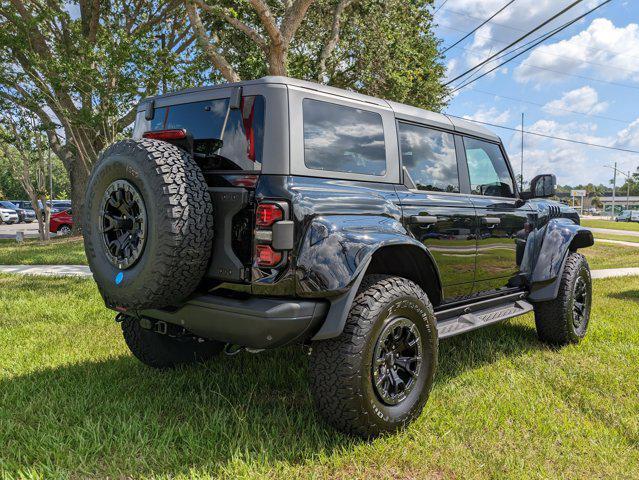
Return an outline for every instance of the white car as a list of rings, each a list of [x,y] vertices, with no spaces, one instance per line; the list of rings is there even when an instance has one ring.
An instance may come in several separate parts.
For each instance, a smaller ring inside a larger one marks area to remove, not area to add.
[[[16,211],[4,208],[0,208],[0,223],[2,223],[13,224],[18,222],[18,215]]]

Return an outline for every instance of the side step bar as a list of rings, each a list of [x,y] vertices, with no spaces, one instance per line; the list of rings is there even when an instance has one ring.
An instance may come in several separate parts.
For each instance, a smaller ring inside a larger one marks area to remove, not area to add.
[[[505,296],[486,300],[467,305],[439,311],[435,314],[438,321],[438,334],[440,339],[454,336],[527,313],[533,310],[533,305],[525,300],[525,294],[520,292]]]

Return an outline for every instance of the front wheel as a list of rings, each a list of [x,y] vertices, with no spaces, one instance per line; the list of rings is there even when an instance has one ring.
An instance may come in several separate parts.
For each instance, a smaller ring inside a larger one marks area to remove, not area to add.
[[[541,341],[554,345],[566,345],[572,343],[577,343],[585,337],[590,320],[590,314],[592,299],[592,285],[589,267],[585,257],[575,252],[569,252],[560,282],[559,291],[556,299],[535,304],[535,320],[538,336]]]
[[[57,234],[61,236],[67,236],[71,234],[72,230],[70,226],[68,225],[61,225],[57,230]]]
[[[314,343],[310,361],[311,386],[318,410],[327,421],[339,430],[367,438],[400,429],[419,416],[429,396],[438,361],[438,339],[433,308],[427,296],[419,286],[405,278],[382,275],[368,275],[364,280],[354,301],[343,332],[339,337]]]

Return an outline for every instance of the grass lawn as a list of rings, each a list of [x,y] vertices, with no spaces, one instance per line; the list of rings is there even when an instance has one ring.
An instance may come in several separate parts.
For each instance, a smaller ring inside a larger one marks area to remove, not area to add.
[[[639,223],[635,222],[616,222],[607,220],[591,219],[582,219],[580,223],[584,226],[594,228],[603,228],[620,230],[635,231],[639,231]]]
[[[326,427],[315,415],[307,386],[306,357],[299,348],[219,358],[207,364],[160,373],[142,365],[128,353],[111,312],[105,311],[92,281],[76,279],[0,276],[0,478],[343,478],[409,478],[413,479],[474,478],[636,478],[639,467],[639,276],[594,282],[595,295],[590,334],[580,345],[551,350],[537,342],[532,315],[441,342],[440,367],[431,397],[422,416],[406,432],[369,442],[348,438]]]
[[[56,264],[86,264],[87,262],[84,251],[83,241],[81,237],[63,237],[61,238],[53,238],[47,243],[30,239],[21,244],[19,244],[13,240],[0,240],[0,264],[6,265],[21,264],[26,264],[30,265],[39,264],[47,265]]]
[[[639,236],[629,235],[620,235],[603,233],[593,232],[595,239],[605,239],[630,242],[639,243]]]
[[[615,244],[600,242],[595,241],[595,245],[591,247],[580,249],[579,252],[585,255],[592,270],[599,269],[639,267],[639,248],[630,246],[626,246]]]

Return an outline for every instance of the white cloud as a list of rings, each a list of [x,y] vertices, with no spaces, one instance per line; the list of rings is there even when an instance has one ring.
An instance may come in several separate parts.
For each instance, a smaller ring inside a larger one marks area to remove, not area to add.
[[[625,128],[616,134],[615,146],[624,148],[639,149],[639,119],[638,119],[631,123]]]
[[[556,71],[567,73],[576,73],[591,69],[600,73],[604,79],[639,81],[639,70],[636,66],[639,62],[639,25],[632,23],[624,27],[616,27],[610,20],[603,18],[597,18],[584,30],[568,39],[553,43],[540,46],[533,50],[523,63],[514,70],[514,78],[521,83],[533,82],[540,83],[554,82],[564,80],[565,76],[557,75]]]
[[[511,118],[511,114],[510,110],[507,110],[500,112],[494,107],[491,107],[487,109],[481,109],[471,115],[464,115],[464,119],[500,124],[504,124],[508,122]]]
[[[570,4],[573,0],[519,0],[506,8],[492,20],[475,32],[470,43],[466,42],[456,47],[466,67],[473,66],[477,64],[506,46],[506,45],[538,25]],[[463,33],[473,29],[480,23],[504,6],[504,0],[448,0],[437,20],[444,29],[448,29],[447,34],[453,37],[461,37]],[[586,1],[575,6],[571,10],[546,26],[544,31],[554,28],[567,19],[584,12],[591,6],[592,1]],[[496,66],[497,62],[493,62],[484,67],[483,71]],[[490,75],[508,72],[500,69]]]
[[[555,116],[568,115],[573,112],[588,114],[596,114],[605,111],[608,106],[608,102],[599,102],[597,91],[589,86],[585,86],[564,93],[561,98],[550,101],[542,107],[545,112]]]

